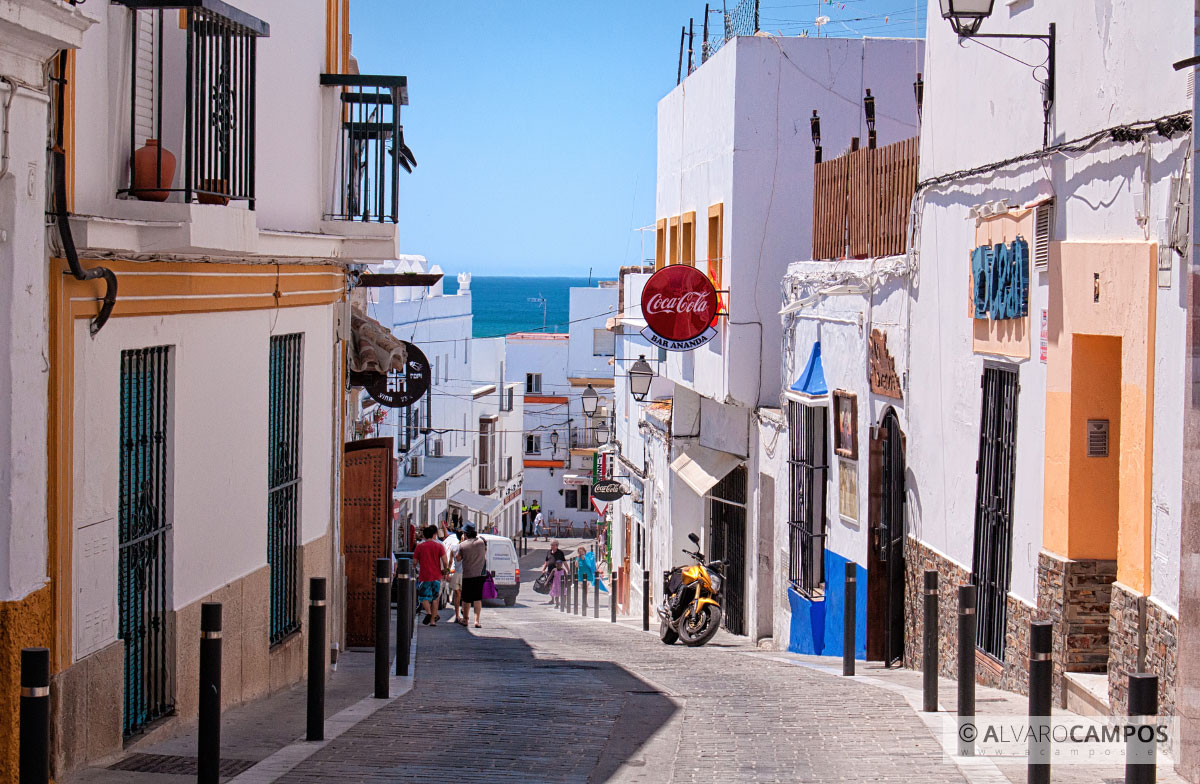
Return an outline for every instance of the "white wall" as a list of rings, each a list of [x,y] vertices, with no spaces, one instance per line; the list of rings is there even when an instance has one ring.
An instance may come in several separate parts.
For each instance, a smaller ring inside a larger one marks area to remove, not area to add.
[[[860,99],[868,86],[877,98],[878,144],[883,145],[917,135],[917,116],[912,86],[922,51],[921,42],[894,40],[760,37],[737,37],[659,102],[656,219],[696,210],[696,257],[703,259],[707,249],[707,215],[710,204],[724,203],[723,281],[730,292],[729,319],[721,325],[719,337],[697,351],[672,353],[667,377],[714,400],[746,406],[774,405],[780,359],[779,284],[788,264],[811,253],[812,170],[814,155],[809,123],[814,108],[820,113],[824,158],[829,159],[848,149],[853,135],[867,139]]]
[[[167,345],[171,347],[169,516],[171,561],[168,604],[176,610],[267,565],[268,357],[270,336],[303,332],[300,529],[301,544],[330,533],[333,460],[339,449],[333,438],[334,307],[320,306],[261,311],[230,312],[162,317],[115,318],[93,339],[87,333],[87,321],[76,319],[75,406],[74,510],[76,530],[102,523],[116,530],[120,409],[120,355],[122,350]],[[116,569],[92,573],[86,558],[77,577],[80,585],[101,585],[116,602]],[[76,655],[80,656],[115,638],[115,629]]]
[[[968,252],[974,244],[975,222],[967,213],[971,207],[1004,198],[1018,205],[1050,192],[1057,194],[1054,239],[1061,241],[1154,241],[1169,203],[1169,177],[1181,170],[1186,142],[1178,134],[1172,141],[1150,134],[1150,169],[1145,171],[1142,145],[1100,143],[1094,150],[1015,165],[983,177],[934,186],[925,193],[920,213],[919,270],[913,285],[910,356],[910,510],[916,535],[970,569],[979,431],[980,381],[984,357],[973,353],[964,293],[969,281]],[[1187,109],[1185,74],[1172,71],[1171,62],[1190,46],[1192,12],[1179,4],[1166,13],[1146,14],[1144,5],[1118,0],[1110,3],[1036,3],[993,15],[984,25],[983,32],[1042,32],[1052,20],[1058,24],[1058,81],[1052,143],[1076,138],[1126,122],[1152,119]],[[1042,115],[1039,88],[1027,69],[973,43],[959,44],[931,1],[920,170],[922,180],[1042,148]],[[1181,481],[1183,368],[1185,297],[1175,268],[1170,288],[1158,288],[1155,362],[1152,595],[1173,610],[1177,605]],[[1011,592],[1029,602],[1035,601],[1037,559],[1042,541],[1045,388],[1045,365],[1038,359],[1040,310],[1050,307],[1047,275],[1030,274],[1031,360],[1020,361]],[[1004,50],[1027,59],[1044,57],[1045,48],[1039,43],[1005,42]],[[1150,222],[1144,227],[1137,222],[1149,180]]]
[[[618,300],[618,288],[608,285],[591,288],[574,287],[569,290],[569,339],[567,375],[578,378],[609,377],[613,374],[613,366],[609,364],[612,355],[594,353],[594,330],[604,330],[607,320],[616,315]]]

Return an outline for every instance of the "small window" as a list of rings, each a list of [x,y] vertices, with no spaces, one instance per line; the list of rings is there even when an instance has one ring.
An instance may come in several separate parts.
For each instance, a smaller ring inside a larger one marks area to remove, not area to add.
[[[1035,243],[1033,251],[1034,270],[1043,271],[1048,271],[1049,248],[1053,233],[1054,202],[1050,201],[1035,208]]]
[[[435,355],[434,360],[434,372],[432,376],[432,383],[436,385],[440,376],[440,357]]]
[[[593,356],[615,356],[615,333],[605,329],[593,329]]]
[[[578,510],[588,510],[590,507],[590,486],[584,485],[579,488],[579,501]]]
[[[692,211],[684,214],[681,218],[681,254],[680,263],[691,266],[695,266],[695,231],[696,213]]]
[[[669,243],[668,262],[671,265],[678,264],[680,260],[680,220],[677,215],[669,220],[669,228],[668,239]]]
[[[542,450],[541,447],[541,435],[526,435],[526,445],[525,454],[540,454]]]
[[[578,492],[574,489],[568,489],[564,491],[564,501],[566,508],[573,509],[578,509]]]
[[[656,271],[666,266],[667,262],[667,249],[666,240],[667,223],[666,219],[659,219],[656,224],[655,267]]]
[[[526,373],[526,394],[540,394],[542,390],[542,374],[538,373]]]

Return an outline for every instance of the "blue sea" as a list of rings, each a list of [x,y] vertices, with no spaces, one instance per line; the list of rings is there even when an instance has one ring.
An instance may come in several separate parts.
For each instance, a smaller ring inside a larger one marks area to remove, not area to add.
[[[588,287],[588,277],[523,277],[473,276],[470,285],[472,291],[473,335],[477,337],[490,337],[525,331],[567,332],[569,319],[569,289],[573,287]],[[447,274],[444,279],[445,294],[456,294],[458,287],[455,274]],[[592,278],[590,285],[595,286],[599,278]]]

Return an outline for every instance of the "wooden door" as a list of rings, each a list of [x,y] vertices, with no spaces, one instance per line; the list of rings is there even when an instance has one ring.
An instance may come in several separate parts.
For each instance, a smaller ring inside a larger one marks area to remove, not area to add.
[[[885,635],[888,580],[887,575],[887,564],[881,557],[885,548],[882,541],[883,451],[883,441],[880,428],[872,428],[872,434],[869,440],[868,525],[866,657],[868,661],[882,661],[885,657]]]
[[[393,438],[387,437],[348,442],[345,446],[342,510],[342,537],[346,568],[347,591],[346,622],[347,646],[373,646],[375,642],[374,618],[375,608],[375,563],[378,558],[391,556],[391,529],[394,449]]]

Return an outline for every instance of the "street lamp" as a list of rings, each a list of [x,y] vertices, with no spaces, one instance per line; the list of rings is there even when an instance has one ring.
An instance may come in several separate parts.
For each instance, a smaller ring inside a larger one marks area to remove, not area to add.
[[[864,107],[868,132],[868,148],[875,149],[877,145],[875,107],[875,100],[868,87],[864,101]]]
[[[582,394],[582,405],[585,415],[590,418],[594,416],[598,407],[599,395],[589,382],[586,389]]]
[[[550,441],[552,448],[552,456],[556,454],[559,438],[559,434],[557,430],[553,430],[550,435]]]
[[[630,386],[632,395],[636,401],[643,402],[648,395],[655,372],[647,362],[644,355],[639,355],[638,359],[630,368],[628,372]]]
[[[812,138],[815,149],[815,163],[820,163],[822,159],[821,134],[820,127],[820,119],[817,110],[813,110],[813,113],[810,119],[810,126]]]
[[[1042,84],[1042,101],[1044,120],[1043,147],[1049,147],[1051,109],[1055,103],[1056,87],[1056,24],[1050,23],[1047,35],[1008,33],[978,34],[982,21],[991,15],[995,0],[939,0],[943,18],[949,20],[955,33],[964,39],[976,38],[1038,40],[1047,46],[1047,59],[1043,64],[1027,63],[1003,52],[998,53],[1032,68],[1036,74],[1037,70],[1045,68],[1046,78]]]
[[[923,99],[924,88],[923,73],[918,72],[916,80],[913,85],[918,117],[919,121],[922,117]]]
[[[952,28],[956,34],[962,37],[968,37],[974,35],[978,30],[983,20],[989,17],[992,13],[994,0],[940,0],[940,5],[942,17],[950,21]]]
[[[608,444],[610,431],[607,418],[603,418],[597,426],[597,435],[601,444]]]

